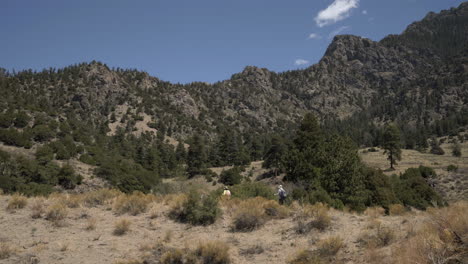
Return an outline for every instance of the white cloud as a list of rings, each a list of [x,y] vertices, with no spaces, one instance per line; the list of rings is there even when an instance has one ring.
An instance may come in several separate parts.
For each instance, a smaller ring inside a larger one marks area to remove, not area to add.
[[[308,37],[308,39],[320,39],[321,37],[321,36],[315,33],[311,33]]]
[[[363,10],[362,13],[363,15],[367,15],[368,11],[367,13],[367,10]]]
[[[295,65],[297,65],[297,66],[309,64],[309,61],[308,60],[300,59],[296,59],[295,61]]]
[[[340,34],[340,33],[349,29],[350,29],[350,26],[343,26],[331,32],[330,33],[328,36],[329,39],[333,38],[336,35]]]
[[[348,17],[350,14],[351,9],[358,7],[359,0],[334,0],[334,2],[325,9],[320,11],[315,18],[316,24],[320,27],[331,24],[335,23]]]

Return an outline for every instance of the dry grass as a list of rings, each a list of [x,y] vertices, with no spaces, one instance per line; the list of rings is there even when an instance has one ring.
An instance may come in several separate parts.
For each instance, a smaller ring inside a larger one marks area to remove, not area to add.
[[[298,215],[296,217],[297,224],[296,225],[296,232],[300,234],[304,234],[315,228],[321,231],[326,230],[331,224],[331,218],[329,214],[329,208],[325,204],[317,203],[313,205],[305,205],[299,209]]]
[[[92,217],[90,218],[88,218],[87,221],[85,228],[86,229],[84,230],[91,231],[96,229],[97,219]]]
[[[34,219],[41,218],[45,211],[45,199],[40,197],[36,198],[34,198],[31,204],[31,217]]]
[[[202,264],[227,264],[231,262],[229,254],[229,246],[223,242],[219,241],[208,241],[210,242],[200,243],[194,252],[196,256],[198,256]]]
[[[435,209],[429,210],[430,217],[424,226],[415,232],[415,235],[407,239],[404,243],[399,246],[395,247],[394,252],[396,262],[403,263],[411,261],[415,263],[465,263],[468,259],[468,202],[464,201],[460,201],[445,208]]]
[[[60,202],[56,202],[47,208],[46,215],[46,219],[50,221],[56,226],[62,226],[68,214],[68,210],[66,206],[62,203]]]
[[[165,233],[163,241],[166,242],[166,243],[171,241],[173,234],[172,230],[167,230]]]
[[[166,252],[161,256],[160,263],[165,264],[175,264],[182,263],[180,264],[187,263],[184,261],[186,257],[185,255],[185,252],[180,249],[171,249]]]
[[[367,227],[369,230],[363,233],[359,239],[360,242],[369,248],[372,248],[388,246],[390,244],[395,240],[396,236],[394,229],[388,226],[383,226],[381,221],[373,219],[375,220],[371,220]]]
[[[133,215],[137,215],[146,212],[148,206],[153,200],[154,196],[150,195],[146,195],[140,192],[135,192],[130,195],[123,194],[117,197],[114,203],[114,211],[118,214],[123,214],[127,213]]]
[[[295,255],[291,257],[290,258],[287,263],[290,264],[319,264],[324,263],[318,255],[314,251],[306,249],[302,249],[298,251],[297,251]]]
[[[116,197],[122,194],[120,191],[112,189],[102,189],[91,192],[89,192],[83,195],[83,202],[86,206],[91,207],[100,206],[98,205],[103,205],[110,201]]]
[[[339,250],[345,246],[344,242],[342,238],[338,236],[332,236],[322,240],[318,242],[317,250],[320,256],[327,257],[335,256],[339,251]]]
[[[127,219],[122,219],[116,222],[115,222],[113,234],[119,236],[121,236],[125,234],[130,231],[131,222]]]
[[[21,209],[25,207],[27,204],[28,198],[20,194],[13,194],[8,202],[6,209],[10,211],[13,211],[17,209]]]
[[[149,213],[149,217],[150,219],[154,219],[159,217],[161,213],[161,206],[158,204],[153,203],[151,207],[150,208]]]
[[[364,212],[365,215],[371,218],[377,218],[385,215],[385,209],[381,207],[368,207]]]
[[[69,245],[71,245],[67,242],[60,242],[59,241],[58,246],[59,251],[64,252],[68,250],[69,249]]]
[[[403,205],[399,204],[393,204],[389,206],[389,214],[393,216],[404,215],[407,211],[405,207]]]
[[[254,199],[249,199],[242,201],[236,210],[233,217],[231,229],[234,231],[240,231],[245,232],[254,230],[260,227],[266,222],[268,218],[265,212],[263,205],[260,201],[262,199],[252,198]]]
[[[70,208],[77,208],[81,206],[83,202],[84,197],[82,196],[84,195],[74,194],[69,194],[71,195],[66,195],[65,198],[64,202],[67,207]]]
[[[13,255],[16,251],[13,246],[6,242],[0,242],[0,260],[9,258],[12,254]]]

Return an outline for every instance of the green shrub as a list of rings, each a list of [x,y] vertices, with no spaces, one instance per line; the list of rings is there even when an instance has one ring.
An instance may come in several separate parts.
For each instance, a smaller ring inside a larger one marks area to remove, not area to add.
[[[423,176],[426,169],[423,167],[418,168],[412,168],[408,169],[399,177],[395,176],[391,177],[393,188],[398,199],[406,206],[412,206],[419,209],[425,209],[430,206],[436,205],[441,206],[445,204],[441,197],[430,187],[426,180]]]
[[[22,128],[26,127],[31,119],[25,112],[21,111],[16,114],[15,119],[13,122],[15,127],[20,128]]]
[[[274,195],[274,191],[267,185],[263,183],[259,182],[247,182],[237,185],[235,185],[230,188],[232,196],[237,198],[244,199],[258,197],[263,197],[267,199],[274,200],[277,198]]]
[[[455,172],[458,170],[458,166],[451,164],[448,166],[447,167],[447,171],[450,172],[452,171]]]
[[[76,187],[74,186],[81,184],[82,180],[82,176],[78,174],[75,173],[74,168],[67,164],[65,164],[60,170],[57,176],[58,176],[58,183],[63,187],[67,189],[72,189]]]
[[[171,218],[184,223],[189,223],[193,225],[206,225],[213,224],[220,215],[221,211],[218,206],[218,202],[214,195],[201,195],[195,191],[191,191],[188,195],[187,199],[182,203],[175,206],[170,210],[169,215]]]
[[[236,166],[232,168],[224,171],[221,173],[219,181],[220,182],[226,185],[233,185],[238,184],[240,183],[242,179],[241,172],[241,168]]]

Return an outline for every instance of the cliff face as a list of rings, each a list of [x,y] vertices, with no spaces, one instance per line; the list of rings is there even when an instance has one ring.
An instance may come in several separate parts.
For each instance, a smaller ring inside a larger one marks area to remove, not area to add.
[[[322,118],[345,119],[356,113],[367,112],[368,118],[374,122],[397,120],[415,124],[423,119],[429,122],[445,117],[466,107],[468,102],[468,3],[463,3],[459,7],[436,14],[431,12],[421,21],[413,23],[400,35],[391,35],[378,42],[355,36],[347,35],[335,36],[320,62],[306,69],[277,73],[265,69],[249,66],[229,79],[214,84],[194,83],[183,85],[167,83],[136,70],[111,69],[100,63],[81,64],[54,71],[38,73],[26,72],[12,76],[0,70],[0,79],[12,81],[15,85],[2,85],[6,95],[1,102],[5,109],[15,107],[13,102],[27,98],[38,103],[43,101],[59,113],[74,112],[83,119],[92,119],[104,123],[118,105],[128,105],[136,112],[145,112],[178,136],[185,138],[195,130],[200,130],[214,136],[220,128],[234,128],[241,131],[266,132],[290,129],[305,112],[312,111]]]

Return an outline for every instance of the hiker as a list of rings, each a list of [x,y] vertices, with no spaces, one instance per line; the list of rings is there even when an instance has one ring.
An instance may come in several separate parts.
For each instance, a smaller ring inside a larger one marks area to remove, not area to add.
[[[227,186],[225,188],[224,186],[223,196],[230,197],[231,195],[231,193]]]
[[[283,189],[282,185],[279,185],[278,188],[278,192],[279,193],[275,194],[279,196],[279,202],[281,205],[284,204],[284,203],[286,199],[287,194],[285,190]]]

